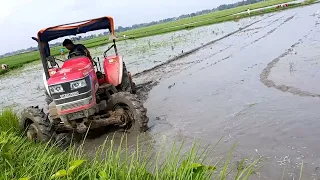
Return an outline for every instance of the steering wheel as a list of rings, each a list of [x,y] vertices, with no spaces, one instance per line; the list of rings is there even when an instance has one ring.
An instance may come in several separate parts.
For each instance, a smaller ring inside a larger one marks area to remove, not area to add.
[[[78,56],[85,56],[87,55],[83,52],[79,51],[74,51],[76,52],[73,52],[68,55],[68,59]]]

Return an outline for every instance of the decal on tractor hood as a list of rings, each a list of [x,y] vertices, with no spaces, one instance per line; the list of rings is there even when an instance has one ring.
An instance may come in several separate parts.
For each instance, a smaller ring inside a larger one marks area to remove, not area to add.
[[[75,92],[69,93],[60,95],[61,98],[65,98],[74,96],[79,95],[79,92],[77,91]]]
[[[92,71],[91,67],[90,69],[91,65],[92,64],[89,64],[84,67],[82,68],[77,69],[79,70],[77,71],[87,70],[83,72],[85,73],[88,73]]]
[[[65,68],[60,70],[60,74],[62,74],[69,73],[71,70],[71,68]]]
[[[85,71],[83,73],[84,76],[86,76],[92,72],[94,70],[92,69],[85,69]]]

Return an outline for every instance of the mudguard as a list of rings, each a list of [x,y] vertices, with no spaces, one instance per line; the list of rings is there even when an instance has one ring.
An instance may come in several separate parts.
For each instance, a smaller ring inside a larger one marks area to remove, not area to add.
[[[118,55],[119,56],[112,56],[106,57],[104,61],[104,65],[105,79],[106,83],[111,84],[115,86],[117,86],[120,84],[121,84],[123,72],[123,61],[122,57]]]

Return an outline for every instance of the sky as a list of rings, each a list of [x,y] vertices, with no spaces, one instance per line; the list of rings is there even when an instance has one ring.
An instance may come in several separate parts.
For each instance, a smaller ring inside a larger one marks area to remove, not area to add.
[[[23,49],[32,46],[36,47],[37,45],[31,38],[32,36],[36,36],[39,30],[48,27],[68,23],[106,16],[112,16],[115,22],[115,26],[130,26],[134,24],[155,21],[166,18],[179,16],[183,14],[191,13],[205,9],[211,9],[223,4],[233,3],[240,0],[112,0],[114,1],[106,0],[1,0],[0,13],[0,54],[20,49]]]

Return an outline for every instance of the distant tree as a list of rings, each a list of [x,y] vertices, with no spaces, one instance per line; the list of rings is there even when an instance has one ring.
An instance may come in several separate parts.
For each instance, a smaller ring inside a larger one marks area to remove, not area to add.
[[[118,33],[119,32],[120,32],[124,31],[124,27],[120,26],[117,28]]]

